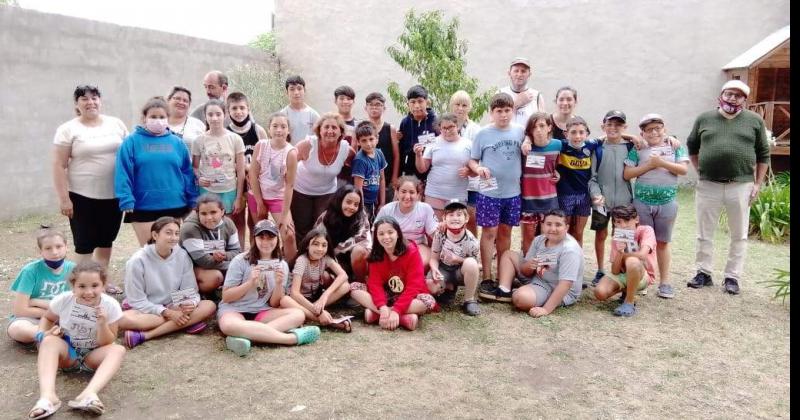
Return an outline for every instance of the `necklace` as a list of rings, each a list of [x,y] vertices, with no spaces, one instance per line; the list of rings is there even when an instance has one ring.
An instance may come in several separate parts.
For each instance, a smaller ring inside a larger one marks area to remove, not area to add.
[[[324,166],[329,166],[335,161],[336,157],[338,151],[335,149],[330,159],[326,156],[328,152],[325,152],[321,146],[321,142],[320,144],[320,158],[321,156],[320,163]]]

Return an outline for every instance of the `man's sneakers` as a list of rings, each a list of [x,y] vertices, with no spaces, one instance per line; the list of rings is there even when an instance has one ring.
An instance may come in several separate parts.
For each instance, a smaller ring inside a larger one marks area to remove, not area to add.
[[[733,278],[725,278],[724,281],[724,288],[725,292],[726,292],[733,295],[737,295],[740,293],[740,289],[737,280]]]
[[[483,300],[495,302],[512,302],[512,291],[505,291],[500,288],[500,286],[495,286],[490,289],[483,289],[479,290],[478,296]]]
[[[713,285],[713,281],[710,275],[701,271],[698,271],[694,278],[687,283],[687,287],[698,289],[707,286]]]

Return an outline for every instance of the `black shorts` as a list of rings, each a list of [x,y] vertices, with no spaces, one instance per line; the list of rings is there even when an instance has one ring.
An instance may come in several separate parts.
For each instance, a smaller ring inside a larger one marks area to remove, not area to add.
[[[122,217],[122,213],[119,209],[118,199],[95,199],[69,192],[69,197],[73,204],[73,216],[69,221],[76,254],[91,254],[95,248],[110,248],[118,234]]]
[[[608,215],[603,215],[593,208],[591,216],[590,229],[595,231],[607,229],[608,227],[609,219]]]
[[[143,223],[156,221],[160,217],[168,216],[182,219],[188,216],[188,215],[191,210],[187,205],[186,207],[158,210],[135,210],[124,215],[124,223],[132,223],[136,222]]]

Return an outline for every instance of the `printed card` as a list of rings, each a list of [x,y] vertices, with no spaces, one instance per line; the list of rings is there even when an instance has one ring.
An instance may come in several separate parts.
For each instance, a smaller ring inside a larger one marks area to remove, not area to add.
[[[558,255],[554,253],[544,253],[536,256],[536,260],[537,258],[538,265],[543,266],[551,267],[556,265],[558,261]]]
[[[671,146],[657,146],[659,147],[654,147],[650,150],[651,155],[658,156],[665,158],[674,157],[674,151]]]
[[[71,309],[67,330],[69,331],[71,343],[76,348],[92,348],[96,347],[96,327],[97,321],[96,308],[75,302]]]
[[[595,206],[594,209],[600,214],[604,216],[607,216],[607,210],[605,206]]]
[[[337,324],[342,322],[353,318],[353,316],[341,316],[343,317],[336,318],[331,321],[332,323]]]
[[[190,289],[185,289],[176,291],[171,293],[171,298],[173,305],[178,306],[185,302],[194,304],[195,301],[199,300],[199,296],[198,292],[194,289],[188,288]]]
[[[203,241],[204,249],[205,253],[209,254],[218,251],[225,251],[225,246],[226,244],[224,240],[207,240]]]
[[[635,242],[635,231],[631,229],[626,229],[614,228],[613,239],[616,240],[628,242]]]
[[[427,133],[418,136],[418,143],[421,144],[426,145],[430,144],[434,142],[436,137],[434,133]]]
[[[486,179],[481,178],[479,182],[479,191],[484,192],[498,189],[498,185],[497,180],[494,176],[490,178]]]
[[[526,160],[526,167],[531,168],[541,169],[545,167],[546,157],[542,155],[537,155],[532,153],[528,153]]]

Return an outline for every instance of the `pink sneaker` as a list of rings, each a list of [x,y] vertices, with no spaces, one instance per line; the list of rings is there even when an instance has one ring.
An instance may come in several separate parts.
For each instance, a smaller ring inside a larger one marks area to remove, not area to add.
[[[365,323],[370,324],[374,324],[379,322],[380,316],[379,314],[369,309],[365,309],[364,315],[364,319]]]
[[[185,330],[187,334],[197,334],[201,332],[205,329],[207,328],[207,324],[205,322],[201,321],[190,326]]]
[[[400,316],[399,321],[400,326],[410,331],[415,330],[417,326],[419,318],[417,314],[405,314]]]

